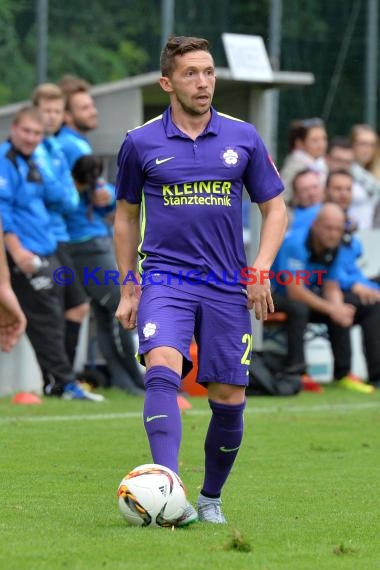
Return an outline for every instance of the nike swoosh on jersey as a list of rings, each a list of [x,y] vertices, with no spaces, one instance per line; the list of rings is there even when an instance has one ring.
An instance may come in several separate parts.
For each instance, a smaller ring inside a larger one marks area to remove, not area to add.
[[[149,416],[146,417],[146,422],[148,423],[154,420],[163,418],[167,418],[168,416],[169,415],[162,414],[161,415]]]
[[[176,157],[173,156],[165,158],[162,159],[156,158],[156,165],[159,165],[166,162],[171,160],[175,158]]]
[[[234,448],[227,448],[223,446],[222,446],[218,448],[221,452],[228,453],[233,452],[239,450],[240,445]]]

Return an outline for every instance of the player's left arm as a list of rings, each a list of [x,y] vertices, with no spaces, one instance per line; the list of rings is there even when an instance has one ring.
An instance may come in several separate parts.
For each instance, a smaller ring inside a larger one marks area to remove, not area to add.
[[[281,194],[267,201],[259,204],[258,204],[262,217],[262,224],[260,236],[260,242],[258,252],[252,266],[256,271],[256,283],[247,285],[248,305],[248,309],[254,309],[256,318],[260,320],[266,320],[268,312],[274,312],[274,303],[271,295],[269,273],[271,266],[282,243],[287,227],[287,216],[286,205]]]

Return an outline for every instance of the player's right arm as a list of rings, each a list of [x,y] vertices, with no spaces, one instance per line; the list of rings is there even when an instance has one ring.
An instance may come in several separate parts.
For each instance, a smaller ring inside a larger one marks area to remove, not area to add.
[[[136,273],[137,265],[137,251],[140,238],[140,204],[132,204],[123,199],[117,200],[114,230],[114,238],[116,258],[119,272],[119,277],[121,297],[118,308],[116,312],[116,316],[123,327],[127,329],[133,329],[136,325],[136,318],[139,299],[135,281],[130,277]]]

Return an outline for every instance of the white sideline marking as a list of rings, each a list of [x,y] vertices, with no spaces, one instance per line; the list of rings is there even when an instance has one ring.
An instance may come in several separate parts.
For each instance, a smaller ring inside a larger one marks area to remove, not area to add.
[[[244,414],[257,414],[282,413],[329,412],[341,412],[346,413],[357,410],[376,409],[380,409],[380,402],[365,402],[354,404],[341,404],[304,406],[276,407],[277,406],[258,408],[247,408]],[[113,413],[81,415],[38,416],[32,417],[8,416],[0,418],[0,423],[23,422],[54,422],[77,421],[112,420],[142,418],[142,412],[126,412],[122,413]],[[207,410],[186,410],[185,416],[202,416],[209,415],[211,411]]]

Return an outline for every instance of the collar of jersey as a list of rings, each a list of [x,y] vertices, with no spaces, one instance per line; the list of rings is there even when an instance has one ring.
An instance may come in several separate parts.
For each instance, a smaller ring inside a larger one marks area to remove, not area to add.
[[[181,131],[173,122],[171,116],[171,109],[169,106],[165,111],[163,115],[163,123],[167,137],[170,138],[175,137],[190,138],[186,134]],[[220,118],[217,112],[211,106],[211,118],[208,124],[203,132],[198,136],[205,136],[210,134],[214,135],[218,135],[219,128]]]

